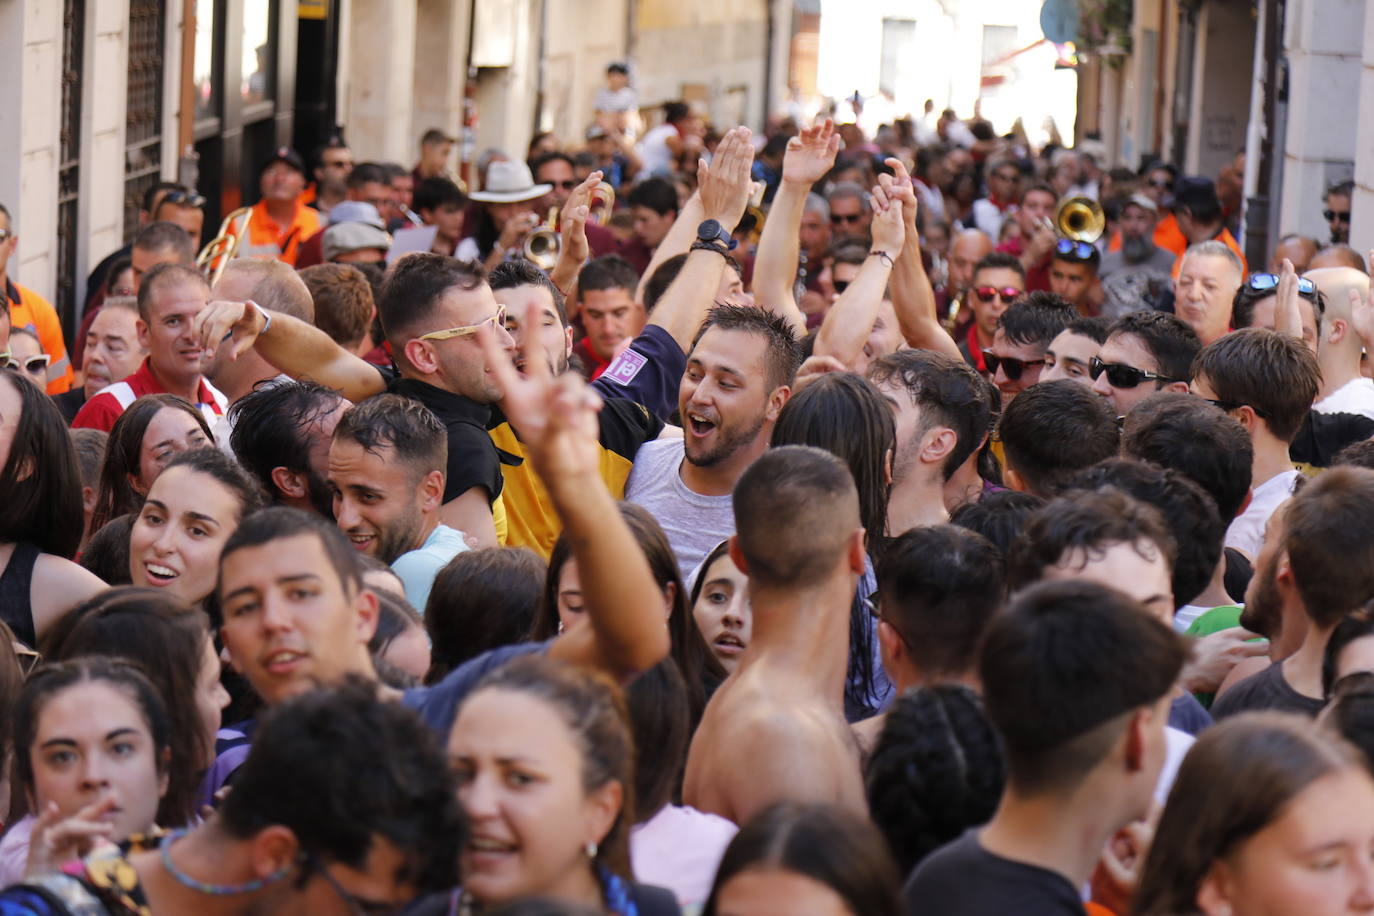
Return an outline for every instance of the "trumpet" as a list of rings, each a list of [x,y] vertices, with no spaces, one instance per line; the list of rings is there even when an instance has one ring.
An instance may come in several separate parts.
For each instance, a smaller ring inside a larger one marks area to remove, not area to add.
[[[1105,231],[1106,223],[1104,211],[1098,202],[1086,197],[1065,198],[1059,205],[1054,216],[1053,227],[1058,235],[1071,240],[1093,244],[1099,240]]]
[[[561,235],[558,231],[559,208],[555,207],[550,209],[546,223],[528,233],[523,246],[523,255],[545,272],[550,272],[557,263],[562,247]]]
[[[218,234],[203,247],[197,256],[195,262],[197,267],[205,276],[207,283],[212,287],[218,282],[229,262],[236,257],[251,220],[251,208],[242,207],[229,212],[221,223]]]
[[[555,207],[550,209],[545,223],[530,232],[526,237],[523,248],[524,257],[534,263],[546,272],[550,272],[557,263],[562,247],[562,241],[559,229],[559,208]],[[615,191],[609,183],[602,182],[591,190],[591,203],[593,208],[599,202],[604,213],[608,214],[614,209]]]

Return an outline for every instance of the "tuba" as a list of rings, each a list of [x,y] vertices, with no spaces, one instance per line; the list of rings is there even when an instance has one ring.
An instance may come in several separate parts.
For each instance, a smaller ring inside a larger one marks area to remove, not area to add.
[[[1061,237],[1094,245],[1101,237],[1107,225],[1103,209],[1098,202],[1086,197],[1074,197],[1066,199],[1059,204],[1053,222],[1056,233]]]
[[[550,209],[546,222],[528,234],[523,247],[523,255],[547,273],[551,271],[557,263],[562,247],[561,235],[559,231],[559,209],[555,207]],[[591,190],[591,205],[588,209],[595,209],[599,202],[603,213],[608,216],[614,207],[615,191],[609,183],[602,182]]]
[[[208,284],[212,287],[218,282],[229,262],[236,257],[244,236],[248,230],[251,217],[251,208],[241,207],[230,212],[222,221],[218,234],[205,245],[197,256],[195,263],[204,275]]]

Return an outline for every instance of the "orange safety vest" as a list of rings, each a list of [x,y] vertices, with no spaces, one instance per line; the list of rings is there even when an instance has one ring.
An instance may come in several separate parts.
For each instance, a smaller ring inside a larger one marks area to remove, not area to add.
[[[241,243],[238,256],[262,259],[276,259],[295,267],[301,242],[318,232],[321,227],[319,212],[298,202],[291,221],[286,227],[279,224],[269,214],[265,201],[260,201],[252,207],[248,238]]]
[[[46,393],[52,395],[64,393],[70,389],[74,381],[74,373],[67,350],[59,318],[55,309],[48,301],[31,290],[7,280],[4,292],[8,306],[11,325],[16,328],[25,328],[38,337],[42,351],[50,357]]]

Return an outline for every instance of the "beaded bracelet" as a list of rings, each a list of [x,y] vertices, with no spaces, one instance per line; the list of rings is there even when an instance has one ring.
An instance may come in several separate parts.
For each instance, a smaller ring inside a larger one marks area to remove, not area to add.
[[[895,266],[892,258],[886,251],[880,250],[873,250],[868,253],[869,257],[877,256],[883,260],[888,268],[892,268]]]

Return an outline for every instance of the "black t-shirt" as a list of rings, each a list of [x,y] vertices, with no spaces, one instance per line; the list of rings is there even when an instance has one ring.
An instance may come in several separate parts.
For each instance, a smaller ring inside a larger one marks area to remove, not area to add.
[[[978,841],[979,830],[970,830],[959,839],[935,851],[915,869],[903,889],[907,916],[1008,916],[1083,916],[1085,909],[1077,890],[1063,875],[1039,867],[1002,858],[984,850]]]
[[[679,387],[686,367],[687,356],[673,337],[659,325],[648,325],[629,347],[613,360],[591,386],[606,400],[629,400],[643,405],[655,416],[667,420],[677,408]]]
[[[492,408],[418,380],[390,375],[383,371],[389,392],[413,399],[429,408],[446,428],[448,439],[447,472],[443,502],[451,501],[474,487],[486,488],[489,502],[494,502],[501,492],[503,484],[501,463],[519,465],[523,460],[497,448],[486,431]]]
[[[1237,683],[1218,698],[1211,707],[1211,714],[1215,720],[1220,721],[1228,716],[1247,711],[1270,710],[1299,713],[1314,718],[1325,705],[1322,700],[1305,696],[1294,689],[1282,675],[1282,663],[1275,663]]]

